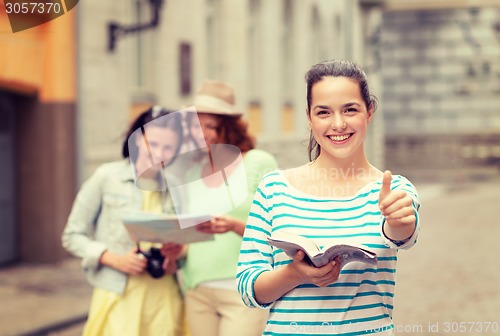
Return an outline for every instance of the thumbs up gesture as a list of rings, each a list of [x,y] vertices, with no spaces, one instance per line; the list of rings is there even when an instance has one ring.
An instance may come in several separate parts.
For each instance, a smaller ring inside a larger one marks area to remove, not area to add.
[[[384,232],[387,237],[393,240],[403,240],[411,236],[415,227],[416,218],[414,212],[414,208],[412,204],[412,200],[404,190],[391,190],[392,173],[388,170],[384,172],[382,184],[379,197],[379,207],[382,214],[386,220],[386,225],[384,225]]]

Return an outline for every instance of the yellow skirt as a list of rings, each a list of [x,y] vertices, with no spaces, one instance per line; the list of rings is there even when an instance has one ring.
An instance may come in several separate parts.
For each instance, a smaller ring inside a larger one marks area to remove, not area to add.
[[[165,276],[159,279],[154,279],[148,273],[140,276],[129,276],[126,290],[122,295],[98,288],[94,288],[88,319],[83,332],[83,336],[184,336],[188,335],[183,310],[183,300],[177,283],[172,275]]]

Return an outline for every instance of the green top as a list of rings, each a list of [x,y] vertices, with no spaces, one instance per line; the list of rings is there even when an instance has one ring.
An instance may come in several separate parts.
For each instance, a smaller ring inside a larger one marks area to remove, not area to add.
[[[207,281],[229,279],[235,279],[242,237],[232,231],[222,234],[215,234],[213,241],[191,244],[188,249],[186,262],[183,268],[183,280],[185,289],[194,288],[199,284]],[[238,175],[245,174],[246,178],[248,191],[248,195],[238,195],[232,194],[232,200],[245,197],[238,205],[226,214],[246,222],[249,211],[257,188],[262,177],[270,171],[277,169],[277,163],[272,155],[262,150],[253,149],[247,152],[243,159],[244,165],[235,169],[228,178],[229,186],[234,185]],[[189,200],[196,199],[200,200],[194,204],[189,203],[190,213],[195,210],[204,211],[209,211],[214,208],[219,208],[224,201],[223,195],[227,193],[224,183],[221,187],[210,188],[200,181],[201,182],[188,187],[188,196]],[[187,174],[201,177],[201,165],[197,165]],[[241,168],[245,169],[237,172]],[[189,178],[190,181],[196,180]],[[221,190],[225,193],[220,194]]]

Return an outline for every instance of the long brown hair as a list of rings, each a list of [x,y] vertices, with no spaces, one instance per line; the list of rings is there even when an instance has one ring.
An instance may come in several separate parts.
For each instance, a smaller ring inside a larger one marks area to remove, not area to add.
[[[248,133],[248,123],[243,118],[239,117],[212,114],[210,114],[218,118],[218,124],[217,131],[220,143],[233,145],[239,148],[242,153],[249,151],[255,147],[255,138]],[[186,118],[188,129],[190,129],[192,120],[196,115],[196,113],[188,113]]]
[[[244,119],[240,117],[224,116],[219,116],[220,121],[219,128],[219,134],[221,142],[225,144],[229,144],[233,145],[237,147],[244,153],[254,148],[255,146],[255,138],[248,133],[248,123]]]

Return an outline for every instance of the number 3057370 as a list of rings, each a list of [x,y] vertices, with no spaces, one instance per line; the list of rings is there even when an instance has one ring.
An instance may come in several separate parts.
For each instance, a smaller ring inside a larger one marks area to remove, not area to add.
[[[444,333],[455,333],[453,334],[462,333],[483,333],[493,332],[495,333],[499,331],[499,326],[498,322],[444,322]]]
[[[60,3],[44,2],[31,2],[13,3],[5,2],[5,6],[7,14],[12,14],[10,13],[19,14],[49,14],[53,13],[58,14],[60,13],[62,9]]]

